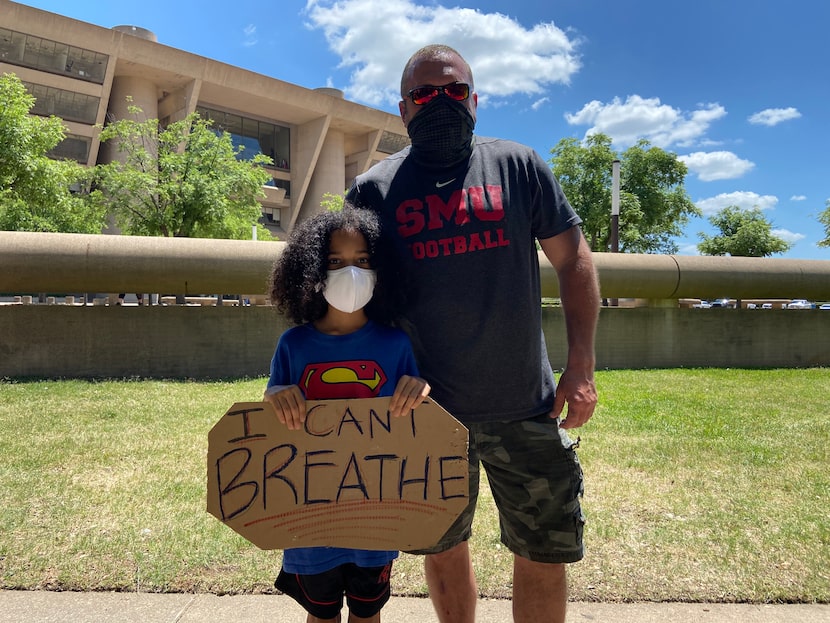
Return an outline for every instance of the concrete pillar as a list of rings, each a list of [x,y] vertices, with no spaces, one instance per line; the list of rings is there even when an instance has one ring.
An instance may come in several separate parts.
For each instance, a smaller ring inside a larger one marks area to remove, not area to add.
[[[107,117],[112,120],[118,120],[131,117],[129,107],[134,105],[140,107],[143,113],[139,121],[158,118],[157,86],[148,79],[129,76],[116,76],[113,80],[108,106]],[[116,141],[109,141],[101,144],[99,149],[98,162],[104,164],[123,159],[117,148]],[[111,217],[104,232],[111,235],[120,233]]]
[[[140,120],[158,118],[158,107],[157,86],[149,79],[130,76],[116,76],[113,80],[107,112],[108,118],[118,120],[130,117],[129,107],[134,105],[142,109],[143,115]],[[102,145],[99,155],[99,163],[108,163],[118,159],[118,153],[113,143],[109,142]]]
[[[345,189],[345,137],[343,132],[329,128],[322,145],[299,215],[300,221],[320,211],[320,203],[325,193],[342,194]]]

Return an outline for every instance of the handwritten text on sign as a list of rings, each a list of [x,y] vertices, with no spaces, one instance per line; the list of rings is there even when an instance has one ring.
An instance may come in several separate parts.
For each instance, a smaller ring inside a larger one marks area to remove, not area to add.
[[[209,433],[207,465],[208,511],[258,547],[268,549],[304,546],[335,546],[368,549],[420,549],[434,545],[466,506],[468,496],[467,429],[430,399],[406,416],[393,419],[388,412],[389,397],[347,400],[307,401],[307,419],[303,430],[289,430],[279,422],[269,402],[235,403]]]

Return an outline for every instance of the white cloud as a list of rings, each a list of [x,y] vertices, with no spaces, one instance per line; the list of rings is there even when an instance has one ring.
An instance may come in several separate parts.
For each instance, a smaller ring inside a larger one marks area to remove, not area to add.
[[[243,29],[243,33],[245,37],[243,41],[242,45],[246,47],[251,47],[257,44],[258,40],[256,36],[257,27],[253,24],[250,24]]]
[[[499,99],[518,93],[533,95],[543,94],[548,85],[558,83],[567,84],[581,66],[576,49],[578,43],[552,22],[536,24],[529,30],[510,17],[497,13],[483,13],[475,9],[447,8],[437,5],[420,5],[411,0],[339,0],[307,0],[306,9],[310,27],[323,30],[329,47],[342,58],[340,66],[351,69],[350,84],[343,88],[348,97],[372,105],[393,104],[398,102],[401,71],[411,54],[424,45],[439,42],[452,46],[461,53],[473,69],[476,90],[480,95],[479,104],[497,104]]]
[[[752,115],[747,119],[750,123],[759,125],[774,126],[783,122],[801,117],[801,113],[794,107],[783,108],[766,109]]]
[[[792,201],[804,201],[808,198],[804,195],[794,195],[789,199]]]
[[[705,134],[711,124],[727,114],[725,108],[715,103],[703,104],[696,110],[690,113],[684,112],[662,103],[659,98],[643,98],[638,95],[630,95],[624,102],[618,97],[608,104],[595,100],[587,104],[577,113],[564,115],[570,125],[591,125],[586,135],[603,133],[611,137],[615,144],[622,147],[634,144],[638,140],[642,138],[659,147],[665,148],[673,145],[686,146],[694,144]]]
[[[550,97],[544,97],[536,101],[531,104],[531,108],[535,111],[540,109],[541,108],[550,101]]]
[[[690,171],[696,174],[701,181],[708,181],[739,178],[756,166],[750,161],[742,159],[730,151],[715,151],[713,152],[697,152],[677,157],[680,161],[684,162]]]
[[[773,209],[778,202],[778,198],[771,195],[765,195],[761,196],[756,193],[747,191],[738,191],[736,192],[720,194],[711,198],[695,201],[696,206],[701,209],[704,215],[708,216],[716,213],[722,209],[729,206],[736,206],[743,209],[750,209],[757,207],[763,210],[768,209]]]
[[[805,238],[806,236],[802,234],[792,232],[786,229],[772,229],[771,233],[789,243],[794,244]]]
[[[678,250],[678,255],[700,255],[700,252],[698,248],[697,244],[687,244],[685,245],[681,245]]]

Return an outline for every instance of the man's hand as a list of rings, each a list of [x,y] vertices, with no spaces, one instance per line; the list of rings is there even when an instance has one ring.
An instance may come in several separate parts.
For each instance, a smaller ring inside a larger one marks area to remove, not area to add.
[[[568,408],[565,417],[560,424],[561,428],[568,429],[580,427],[586,423],[592,416],[597,402],[597,393],[593,376],[587,376],[583,374],[575,373],[566,368],[562,374],[557,385],[554,405],[550,416],[554,418],[562,416],[566,403]]]
[[[403,375],[399,380],[397,384],[389,405],[389,412],[394,417],[399,417],[405,415],[422,403],[431,390],[430,386],[424,379],[407,375]]]

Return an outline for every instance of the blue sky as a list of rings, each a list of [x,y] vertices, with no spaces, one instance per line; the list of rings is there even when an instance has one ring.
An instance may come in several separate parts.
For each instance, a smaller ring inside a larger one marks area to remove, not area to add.
[[[619,151],[641,138],[679,155],[690,167],[685,185],[691,199],[708,215],[727,205],[762,208],[778,234],[795,244],[783,257],[830,260],[830,250],[815,245],[824,235],[816,217],[830,197],[827,142],[830,137],[830,47],[826,42],[830,3],[817,0],[699,0],[690,3],[661,0],[549,0],[479,0],[475,3],[402,0],[281,0],[101,2],[97,0],[27,0],[25,4],[102,26],[135,25],[154,31],[159,42],[309,88],[332,86],[343,90],[347,98],[397,114],[397,92],[402,66],[411,53],[426,43],[446,43],[458,49],[472,65],[479,97],[477,134],[509,138],[531,145],[546,159],[559,138],[601,131],[612,137]],[[705,216],[690,223],[678,243],[683,254],[694,254],[699,232],[714,233]]]

